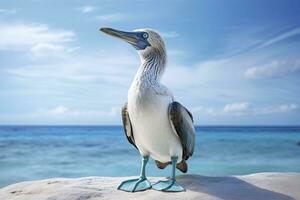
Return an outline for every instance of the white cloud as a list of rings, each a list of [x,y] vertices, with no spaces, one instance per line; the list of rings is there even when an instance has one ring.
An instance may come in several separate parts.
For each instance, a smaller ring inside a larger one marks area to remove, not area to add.
[[[67,107],[63,106],[60,106],[56,107],[48,111],[49,114],[54,115],[63,115],[69,113],[69,109]]]
[[[214,108],[210,108],[201,106],[196,106],[198,107],[194,107],[190,110],[193,112],[191,113],[195,115],[196,113],[196,115],[201,114],[206,115],[210,115],[212,116],[217,115],[221,112],[219,111],[218,110]]]
[[[298,110],[298,105],[296,104],[284,104],[280,105],[271,107],[266,107],[255,111],[254,114],[260,114],[264,115],[265,114],[282,113],[287,113],[295,111],[297,108]]]
[[[43,124],[47,123],[58,124],[113,124],[120,123],[120,112],[121,106],[114,105],[122,105],[126,100],[126,96],[130,83],[139,64],[138,57],[134,51],[129,51],[121,47],[118,50],[123,53],[119,55],[117,60],[115,54],[115,48],[100,50],[102,51],[75,52],[67,55],[60,59],[53,58],[49,61],[38,60],[38,62],[30,63],[22,66],[6,68],[4,73],[15,83],[26,88],[26,93],[37,95],[33,100],[39,101],[40,96],[54,96],[53,99],[58,99],[57,102],[62,102],[60,106],[51,107],[51,102],[40,103],[38,106],[44,108],[33,114],[20,114],[20,118],[8,117],[0,117],[0,121],[5,122],[10,119],[15,119],[14,123],[36,123]],[[88,109],[80,107],[83,104],[88,103],[90,107]]]
[[[77,8],[83,13],[89,13],[94,11],[98,8],[97,7],[88,5],[84,6]]]
[[[103,109],[73,109],[64,105],[60,105],[55,107],[46,109],[45,108],[41,108],[31,112],[19,113],[14,113],[4,114],[0,113],[0,123],[3,124],[43,124],[41,125],[49,124],[54,125],[52,124],[63,125],[73,124],[82,125],[89,125],[89,124],[93,125],[100,124],[104,125],[111,124],[121,124],[121,106],[114,106],[110,108]]]
[[[47,25],[39,24],[20,24],[8,23],[6,24],[0,24],[0,49],[13,50],[20,51],[32,48],[34,45],[41,44],[61,44],[72,41],[76,38],[74,32],[70,31],[54,29],[50,29]]]
[[[7,14],[11,15],[12,14],[16,14],[20,9],[15,8],[11,9],[6,9],[0,8],[0,14]]]
[[[43,43],[38,43],[30,48],[29,52],[30,56],[34,58],[47,57],[62,57],[66,55],[67,54],[79,49],[79,47],[67,47],[63,45],[59,44]]]
[[[171,32],[160,32],[161,36],[165,38],[175,38],[179,36],[179,34],[178,33],[174,31],[169,31]]]
[[[300,61],[298,60],[294,61],[274,61],[268,64],[257,67],[253,67],[249,68],[245,71],[245,76],[248,78],[267,78],[278,77],[293,73],[298,72],[300,71]]]
[[[71,109],[68,107],[61,105],[58,106],[50,109],[45,109],[43,108],[39,109],[34,113],[35,115],[44,116],[70,116],[74,117],[97,116],[101,117],[110,116],[119,116],[121,112],[121,106],[117,107],[113,107],[108,110],[96,110],[76,109]]]
[[[122,21],[128,19],[128,17],[122,14],[119,14],[115,13],[117,14],[113,14],[99,15],[94,18],[96,19],[103,22],[117,22]]]
[[[252,50],[254,51],[271,45],[282,41],[292,37],[300,34],[300,27],[298,27],[296,28],[281,34],[277,36],[266,41],[257,47]]]
[[[138,65],[137,60],[134,56],[125,53],[116,59],[114,50],[110,50],[106,49],[105,51],[88,52],[88,54],[68,54],[60,59],[56,59],[52,62],[48,62],[43,63],[43,59],[38,63],[25,66],[16,67],[7,69],[6,72],[11,75],[37,81],[39,79],[50,81],[54,80],[63,82],[67,81],[88,82],[100,81],[110,83],[104,85],[108,87],[114,84],[121,84],[119,85],[127,84],[131,80]],[[61,47],[52,47],[56,49]]]
[[[223,109],[223,112],[226,113],[240,113],[248,111],[250,108],[250,104],[247,102],[240,102],[242,103],[238,102],[240,103],[227,104]]]
[[[108,114],[111,116],[119,116],[121,113],[122,107],[120,106],[114,106],[116,107],[112,107],[109,112]]]
[[[193,113],[200,114],[215,116],[233,115],[234,116],[250,116],[261,115],[280,114],[289,113],[294,111],[298,109],[298,105],[293,103],[291,104],[284,104],[271,106],[261,107],[256,107],[247,102],[237,102],[235,103],[227,104],[222,108],[208,108],[200,106],[192,108]]]
[[[162,79],[169,85],[173,87],[178,87],[182,88],[195,87],[208,82],[213,82],[222,80],[221,77],[226,77],[227,73],[232,75],[237,72],[235,72],[230,69],[233,67],[229,59],[221,59],[217,60],[211,60],[205,61],[195,64],[191,66],[186,66],[178,65],[170,63],[167,67],[166,73]],[[180,74],[180,78],[173,78],[179,76],[177,75]],[[173,56],[175,55],[170,54]]]

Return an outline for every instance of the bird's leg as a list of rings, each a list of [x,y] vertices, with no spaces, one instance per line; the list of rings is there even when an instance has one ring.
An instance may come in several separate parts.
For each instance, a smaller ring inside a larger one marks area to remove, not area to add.
[[[170,192],[178,192],[185,191],[185,189],[180,185],[176,182],[176,178],[175,174],[177,159],[179,158],[175,157],[171,157],[172,167],[172,171],[171,176],[168,180],[164,181],[159,181],[153,185],[152,186],[153,189],[161,191]]]
[[[123,181],[118,187],[119,190],[127,191],[128,192],[134,192],[146,190],[151,188],[151,184],[147,179],[145,173],[145,171],[146,165],[149,159],[149,156],[143,156],[141,169],[141,173],[139,178],[138,179],[134,179]]]

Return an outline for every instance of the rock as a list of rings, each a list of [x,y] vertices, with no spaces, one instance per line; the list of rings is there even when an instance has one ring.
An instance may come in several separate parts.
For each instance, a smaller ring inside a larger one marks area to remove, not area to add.
[[[121,181],[134,177],[89,177],[69,179],[70,178],[57,178],[34,181],[23,182],[7,186],[0,189],[0,199],[7,200],[101,200],[119,200],[126,199],[130,200],[141,199],[156,199],[163,200],[165,199],[180,200],[198,199],[205,200],[285,200],[300,199],[300,173],[260,173],[241,176],[213,177],[194,175],[186,175],[178,176],[178,182],[186,188],[186,192],[174,193],[170,193],[155,191],[151,189],[143,192],[132,193],[116,190],[117,186]],[[148,179],[152,182],[155,182],[163,178],[156,177]]]

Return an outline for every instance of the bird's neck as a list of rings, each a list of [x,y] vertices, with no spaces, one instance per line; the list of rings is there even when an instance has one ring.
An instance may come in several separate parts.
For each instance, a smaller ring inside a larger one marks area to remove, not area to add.
[[[160,83],[161,78],[164,72],[166,63],[166,56],[164,52],[153,51],[145,55],[141,55],[141,64],[135,77],[135,81],[140,83],[144,83],[155,84]]]

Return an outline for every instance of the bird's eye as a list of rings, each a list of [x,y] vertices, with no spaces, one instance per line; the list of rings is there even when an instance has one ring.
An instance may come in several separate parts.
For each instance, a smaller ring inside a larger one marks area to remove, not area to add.
[[[148,38],[148,34],[146,33],[144,33],[143,36],[143,38],[146,38],[144,39]]]

